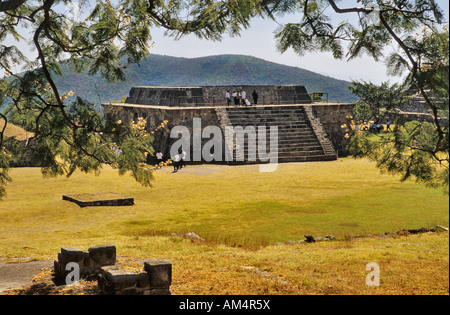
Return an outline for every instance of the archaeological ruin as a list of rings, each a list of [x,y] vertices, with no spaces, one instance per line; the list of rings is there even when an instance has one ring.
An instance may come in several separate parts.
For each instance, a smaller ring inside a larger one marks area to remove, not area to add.
[[[187,149],[188,161],[209,162],[234,164],[265,163],[272,161],[269,157],[276,156],[276,162],[300,162],[337,160],[338,155],[346,155],[346,140],[341,125],[347,122],[347,117],[352,111],[354,104],[345,104],[313,101],[303,85],[247,85],[243,86],[164,87],[135,87],[131,89],[130,94],[124,103],[112,103],[102,104],[105,117],[127,124],[141,117],[147,120],[147,132],[153,130],[164,121],[168,121],[167,128],[155,134],[154,149],[163,153],[165,157],[172,157],[171,147],[182,137],[183,130],[187,132],[191,138],[182,143]],[[233,97],[235,91],[245,91],[250,106],[241,103],[237,106]],[[220,149],[210,144],[214,136],[222,138]],[[181,127],[179,137],[172,136],[176,127]],[[254,91],[258,94],[257,104],[253,96]],[[231,100],[227,101],[226,94],[228,90]],[[240,135],[241,139],[236,135],[243,131]],[[209,156],[204,151],[211,152]]]
[[[91,279],[97,279],[99,292],[104,295],[171,295],[170,287],[172,283],[172,265],[170,260],[166,259],[147,259],[143,261],[143,269],[137,272],[121,269],[117,263],[116,246],[110,244],[94,246],[85,251],[75,247],[62,247],[57,260],[54,261],[54,281],[56,285],[73,285],[82,278]]]

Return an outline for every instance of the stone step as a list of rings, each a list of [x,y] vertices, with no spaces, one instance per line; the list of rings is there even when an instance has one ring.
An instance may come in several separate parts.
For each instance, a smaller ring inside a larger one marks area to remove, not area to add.
[[[280,141],[276,144],[278,144],[278,148],[289,149],[308,147],[322,147],[319,141]],[[262,142],[263,141],[251,142],[244,141],[246,142],[235,142],[236,146],[238,144],[242,147],[247,147],[252,148],[260,146],[265,147],[270,147],[271,143],[270,141]]]
[[[288,113],[291,114],[305,115],[306,113],[303,109],[299,109],[279,110],[271,109],[240,108],[230,108],[226,110],[229,115],[242,114],[270,114],[283,115]]]
[[[302,117],[290,116],[285,117],[273,115],[264,116],[256,115],[231,116],[231,114],[229,117],[230,121],[235,122],[247,121],[249,122],[256,123],[254,124],[259,125],[264,122],[289,122],[306,123],[310,122],[306,118]]]
[[[315,135],[314,131],[310,128],[303,127],[289,126],[285,126],[281,129],[280,127],[271,129],[270,126],[266,126],[266,128],[260,128],[262,129],[257,128],[245,129],[247,127],[243,126],[243,133],[245,134],[256,135],[260,132],[264,133],[265,131],[266,136],[272,135],[276,136],[277,135]],[[237,128],[233,130],[237,131]],[[259,127],[263,127],[265,126],[261,126]]]
[[[304,107],[294,106],[292,107],[267,107],[263,108],[251,107],[227,108],[229,120],[234,127],[239,126],[245,127],[252,126],[255,130],[245,135],[243,145],[238,151],[234,151],[233,155],[237,155],[243,156],[248,163],[265,163],[258,160],[258,146],[260,142],[254,143],[249,146],[248,141],[249,137],[258,136],[258,127],[262,126],[266,126],[266,142],[261,146],[269,154],[274,154],[278,155],[278,162],[282,163],[287,162],[297,162],[320,161],[335,160],[337,157],[329,152],[335,152],[333,148],[322,147],[312,127],[307,115]],[[277,139],[278,143],[278,147],[271,150],[270,145],[270,139]],[[278,127],[277,132],[274,133],[270,131],[270,127]]]
[[[296,140],[287,140],[281,139],[283,140],[278,140],[278,146],[281,147],[287,147],[306,146],[310,146],[312,145],[319,146],[320,144],[317,139]],[[266,145],[269,146],[270,146],[270,141],[266,141]]]
[[[289,138],[302,137],[309,137],[313,136],[315,139],[316,137],[315,133],[312,130],[308,129],[294,129],[288,128],[286,129],[278,129],[278,131],[271,131],[270,129],[266,129],[264,134],[264,130],[261,136],[265,135],[267,139],[272,138],[277,138],[285,137]],[[259,133],[257,130],[256,131],[244,132],[242,134],[236,133],[234,135],[235,139],[238,135],[241,137],[258,137]]]
[[[318,140],[313,141],[312,139],[309,139],[305,141],[303,140],[288,140],[290,141],[284,140],[278,141],[278,146],[279,148],[283,148],[290,149],[288,148],[313,147],[321,147],[322,149],[322,146]],[[246,141],[239,141],[240,145],[244,147],[257,147],[260,145],[267,147],[271,145],[271,141],[264,141],[266,142],[260,141],[252,142]],[[239,142],[234,142],[236,144]]]
[[[226,108],[227,112],[242,112],[246,111],[263,112],[285,112],[292,111],[305,112],[304,107],[300,106],[266,106],[262,107],[254,106],[231,106]]]
[[[277,145],[279,149],[280,148],[286,148],[287,150],[296,148],[309,147],[319,147],[323,148],[320,143],[319,141],[306,141],[302,140],[304,141],[278,141]],[[268,148],[271,146],[271,142],[267,140],[264,144],[260,141],[259,141],[255,143],[253,143],[243,142],[242,144],[237,142],[234,142],[234,146],[235,145],[239,144],[242,148],[249,147],[251,148],[260,146]]]
[[[296,151],[288,151],[280,152],[274,151],[266,152],[266,154],[276,154],[280,157],[300,156],[321,155],[325,155],[321,149],[317,149],[319,150]],[[250,152],[244,151],[246,152],[241,152],[244,156],[248,158],[253,157],[257,157],[260,155],[259,154],[256,150],[256,153]],[[233,155],[236,156],[238,155]]]
[[[229,117],[256,117],[256,116],[265,118],[268,117],[291,117],[306,118],[307,116],[305,112],[295,111],[280,112],[260,111],[242,111],[230,112],[228,111],[227,113]]]
[[[272,120],[270,121],[266,120],[252,119],[248,118],[250,119],[242,119],[236,120],[230,119],[231,124],[235,127],[238,126],[246,127],[249,126],[255,127],[255,129],[260,126],[277,126],[280,128],[282,128],[286,126],[296,127],[311,128],[309,123],[306,121],[301,121],[295,120],[291,121],[287,120]]]
[[[279,157],[278,161],[279,163],[298,162],[304,162],[323,161],[331,161],[336,160],[336,156],[316,155],[312,155],[310,156],[297,156],[283,157]]]
[[[308,143],[290,143],[290,145],[278,145],[278,151],[309,150],[317,150],[315,149],[323,150],[323,148],[320,144],[319,142],[312,142]],[[252,149],[256,148],[257,149],[260,145],[259,143],[257,144],[252,144],[248,145],[246,142],[243,146],[240,146],[241,150],[244,149]],[[266,143],[260,146],[262,147],[263,148],[270,148],[270,143]],[[276,147],[272,149],[276,150]]]
[[[266,121],[247,119],[243,119],[238,121],[234,120],[230,120],[231,124],[235,127],[237,126],[246,127],[255,127],[255,130],[256,129],[261,126],[274,127],[283,128],[287,126],[290,127],[307,128],[311,128],[310,124],[309,124],[305,121],[306,122],[296,121],[289,121],[285,120],[277,121]]]
[[[312,128],[308,125],[304,124],[289,124],[285,123],[281,124],[268,124],[266,123],[258,125],[241,123],[243,124],[233,124],[233,129],[237,131],[237,127],[241,127],[246,131],[250,132],[254,131],[258,131],[261,128],[265,127],[267,133],[268,132],[272,129],[272,132],[274,132],[278,129],[280,131],[301,131],[306,132],[304,131],[309,131],[313,132]]]
[[[320,147],[316,147],[318,148],[306,148],[308,149],[297,148],[288,150],[280,149],[272,148],[274,149],[268,148],[263,148],[263,152],[260,153],[262,154],[277,154],[281,156],[282,155],[292,155],[299,154],[303,155],[311,153],[318,154],[325,154],[322,148]],[[236,150],[233,152],[246,155],[259,154],[259,153],[258,149],[239,149],[241,150]]]
[[[287,112],[279,113],[270,113],[250,112],[245,112],[241,113],[238,112],[234,113],[228,113],[228,117],[232,118],[249,117],[256,117],[264,119],[267,118],[276,117],[274,118],[281,117],[288,118],[295,119],[293,118],[302,119],[306,119],[306,115],[303,113],[291,112],[285,113]]]
[[[315,135],[291,135],[293,136],[287,135],[279,135],[278,138],[278,144],[282,144],[301,143],[307,143],[316,142],[318,143],[319,141]],[[274,138],[270,137],[265,140],[268,142]]]
[[[278,163],[282,163],[305,162],[315,162],[328,161],[332,161],[336,160],[337,156],[327,155],[316,155],[302,156],[298,155],[300,156],[282,156],[278,157],[277,162]],[[240,161],[235,161],[229,163],[232,164],[243,164],[241,163],[250,164],[268,164],[272,161],[260,161],[259,159],[254,160],[247,159],[246,158],[244,162]],[[273,161],[274,159],[271,160]]]
[[[231,117],[238,117],[247,116],[251,117],[253,116],[268,117],[272,116],[279,117],[307,117],[306,113],[303,111],[280,111],[282,112],[274,111],[256,111],[246,110],[242,110],[240,111],[227,111],[228,116]]]
[[[256,117],[256,116],[265,118],[266,117],[276,116],[277,117],[294,117],[305,118],[306,116],[307,115],[303,112],[294,111],[282,112],[250,111],[243,111],[241,112],[227,112],[229,117],[240,117],[245,116],[252,117]]]
[[[246,109],[259,110],[267,110],[288,109],[304,109],[304,105],[296,104],[298,105],[293,104],[289,104],[292,106],[281,106],[274,104],[259,105],[255,106],[254,105],[250,106],[240,106],[236,106],[233,104],[227,107],[226,105],[225,108],[227,110],[242,110]]]
[[[287,141],[285,142],[301,140],[299,141],[306,140],[313,140],[318,141],[316,136],[312,133],[291,133],[293,134],[287,133],[281,133],[277,134],[266,134],[266,141],[270,141],[272,139],[278,139],[279,143],[281,141]],[[250,134],[248,135],[244,135],[244,140],[245,140],[254,136],[259,141],[257,135],[254,135]]]
[[[266,136],[270,136],[293,135],[315,135],[314,131],[312,129],[308,128],[303,128],[287,127],[285,128],[279,128],[276,130],[271,130],[270,128],[266,128],[265,131]],[[247,135],[258,135],[259,131],[259,129],[245,130],[245,127],[243,130],[243,134]],[[262,131],[264,135],[264,128]]]

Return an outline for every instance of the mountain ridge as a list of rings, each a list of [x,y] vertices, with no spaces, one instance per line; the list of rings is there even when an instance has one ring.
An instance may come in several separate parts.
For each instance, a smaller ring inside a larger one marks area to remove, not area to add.
[[[219,85],[282,85],[286,84],[304,85],[309,93],[318,92],[328,93],[329,100],[335,102],[352,102],[358,100],[347,87],[351,82],[334,78],[296,67],[281,64],[246,55],[232,54],[216,55],[192,58],[150,54],[146,60],[142,60],[140,65],[132,64],[124,71],[127,79],[123,82],[109,83],[98,75],[89,76],[85,73],[77,73],[64,64],[63,69],[63,76],[55,79],[58,87],[64,92],[75,90],[75,96],[79,96],[97,104],[118,101],[126,97],[133,86],[196,86]]]

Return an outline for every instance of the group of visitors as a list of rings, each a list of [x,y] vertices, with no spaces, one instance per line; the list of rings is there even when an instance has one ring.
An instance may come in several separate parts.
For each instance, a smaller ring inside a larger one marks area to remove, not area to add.
[[[366,122],[360,126],[357,122],[355,126],[355,131],[359,131],[360,130],[365,131],[369,131],[374,133],[387,132],[392,131],[391,126],[392,125],[390,121],[388,119],[384,124],[378,121],[372,122],[371,121],[368,125]]]
[[[383,129],[383,127],[381,123],[379,122],[375,122],[371,124],[370,123],[369,130],[376,133],[377,133],[381,132]]]
[[[383,124],[380,122],[378,121],[373,123],[369,126],[369,130],[375,133],[379,133],[383,131],[385,131]],[[391,129],[391,125],[390,121],[388,121],[384,124],[386,124],[386,132],[388,131],[392,131]]]
[[[187,154],[185,150],[184,149],[180,149],[172,158],[173,168],[174,166],[174,173],[178,172],[178,171],[184,167],[186,167],[186,160]],[[164,162],[164,156],[162,152],[158,151],[156,155],[156,157],[158,161],[158,163]]]
[[[230,106],[234,101],[234,106],[250,106],[252,105],[248,99],[247,94],[245,90],[237,90],[230,94],[230,91],[226,91],[227,106]],[[258,94],[255,89],[252,95],[254,103],[252,104],[257,105],[258,103]]]

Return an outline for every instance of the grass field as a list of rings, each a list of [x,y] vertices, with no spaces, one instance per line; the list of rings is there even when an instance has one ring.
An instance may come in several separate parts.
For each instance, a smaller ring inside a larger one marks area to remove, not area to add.
[[[28,132],[22,128],[18,126],[11,123],[8,123],[6,127],[4,132],[4,136],[5,138],[14,137],[19,141],[24,141],[35,135],[31,132]],[[3,120],[0,120],[0,130],[3,130],[5,124]]]
[[[400,183],[396,177],[380,174],[368,160],[341,159],[335,162],[282,164],[275,173],[258,173],[258,166],[191,166],[174,175],[169,167],[155,174],[154,188],[143,188],[128,176],[119,177],[114,170],[105,169],[100,176],[76,173],[72,178],[43,179],[38,168],[12,169],[13,182],[7,188],[8,195],[0,204],[0,259],[7,260],[16,257],[29,257],[33,259],[54,259],[62,246],[76,246],[83,248],[101,244],[116,244],[119,256],[141,258],[170,258],[174,260],[174,294],[387,294],[395,293],[406,294],[448,294],[448,233],[430,234],[406,237],[350,239],[353,235],[380,234],[411,228],[432,227],[438,224],[449,226],[449,198],[439,190],[426,188],[413,182]],[[130,207],[93,207],[83,208],[62,199],[62,195],[103,192],[112,191],[135,198],[135,205]],[[384,275],[382,288],[371,290],[364,285],[365,264],[372,261],[380,262]],[[317,236],[333,235],[342,241],[312,244],[272,245],[278,242],[304,239],[305,233]],[[170,236],[170,233],[196,232],[207,242],[192,241]]]

